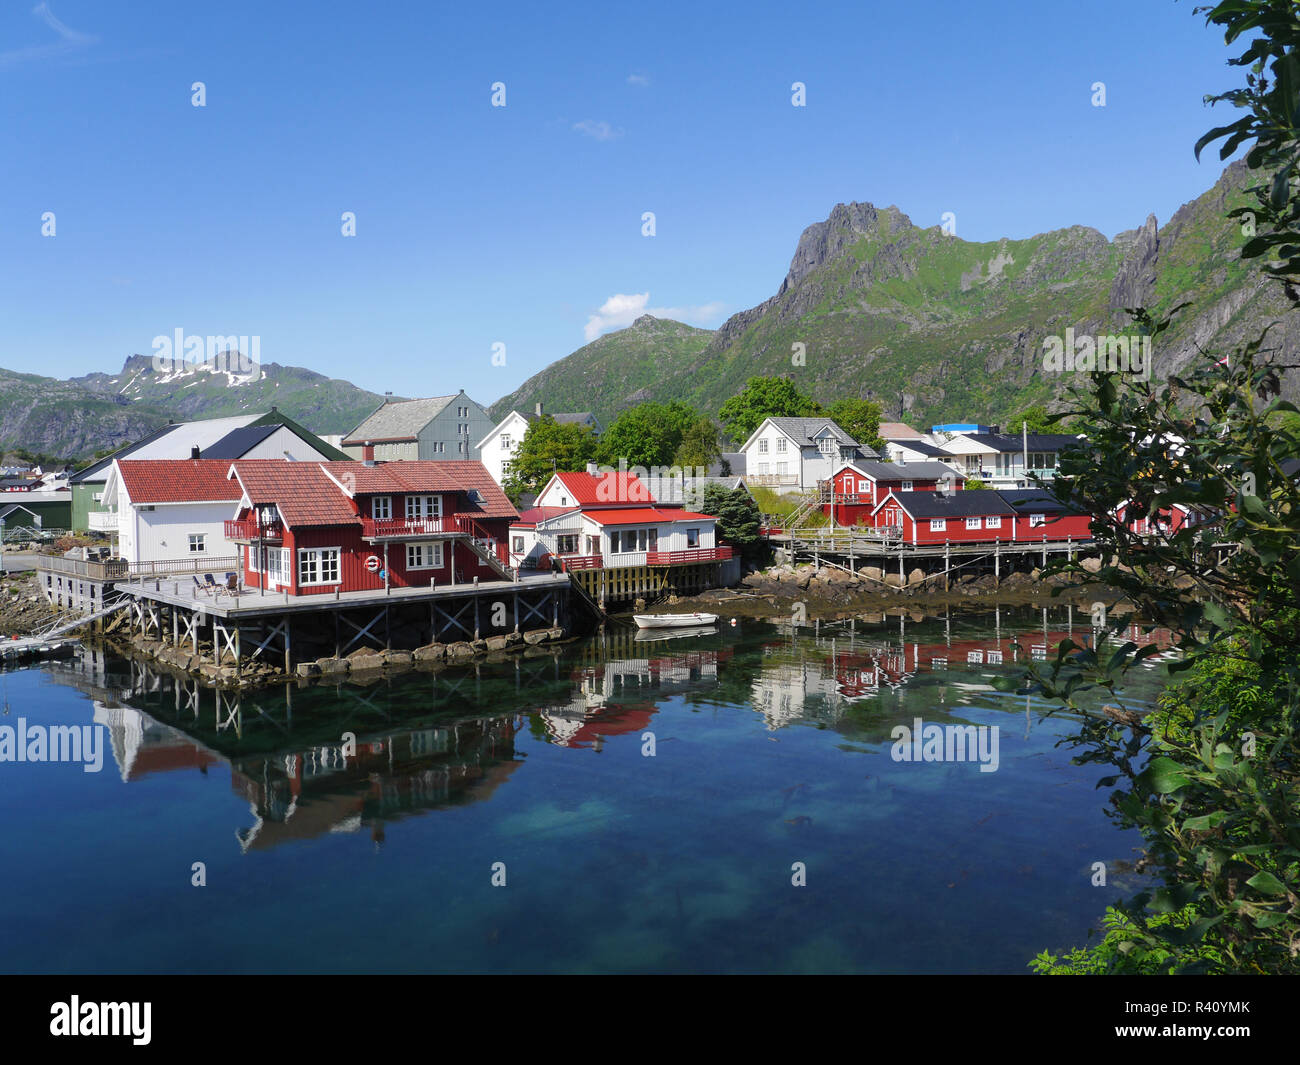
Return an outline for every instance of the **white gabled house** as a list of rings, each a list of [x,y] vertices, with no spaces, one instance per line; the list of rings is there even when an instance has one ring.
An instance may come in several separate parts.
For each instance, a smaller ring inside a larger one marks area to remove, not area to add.
[[[192,558],[200,569],[205,559],[229,560],[240,554],[239,546],[225,537],[225,522],[235,516],[242,493],[238,483],[228,478],[231,463],[225,459],[125,460],[115,460],[105,482],[103,502],[115,519],[112,528],[117,537],[117,554],[130,563],[173,562]]]
[[[745,480],[749,486],[766,486],[789,492],[813,489],[844,464],[880,457],[876,451],[859,443],[831,419],[824,417],[769,417],[764,420],[740,449],[745,458]]]
[[[544,416],[542,403],[537,403],[533,413],[529,414],[512,410],[480,440],[476,446],[479,458],[498,485],[502,485],[509,470],[509,464],[516,454],[529,425]],[[592,412],[572,412],[550,415],[559,424],[574,423],[590,427],[598,435],[601,431],[601,425]]]

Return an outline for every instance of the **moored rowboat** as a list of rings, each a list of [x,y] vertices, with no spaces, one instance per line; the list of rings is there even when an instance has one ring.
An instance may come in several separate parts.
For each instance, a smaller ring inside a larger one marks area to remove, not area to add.
[[[719,618],[714,614],[696,613],[684,614],[634,615],[634,621],[639,628],[676,628],[714,625]]]

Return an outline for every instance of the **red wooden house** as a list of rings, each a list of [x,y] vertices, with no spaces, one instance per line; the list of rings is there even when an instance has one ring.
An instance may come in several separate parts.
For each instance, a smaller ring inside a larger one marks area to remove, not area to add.
[[[226,538],[242,546],[245,586],[298,595],[426,586],[499,579],[511,575],[504,564],[506,529],[518,514],[480,462],[467,460],[398,462],[370,465],[359,462],[288,462],[277,460],[238,460],[230,466],[230,476],[238,481],[243,493],[237,518],[226,523]]]
[[[996,492],[1016,510],[1015,541],[1032,542],[1091,539],[1091,516],[1061,503],[1045,487],[1018,489],[1001,489]]]
[[[877,504],[872,513],[872,522],[877,529],[900,528],[903,541],[915,545],[976,542],[1012,541],[1015,533],[1016,510],[994,490],[947,492],[932,491],[890,492]]]
[[[827,482],[821,483],[821,509],[838,526],[872,525],[875,506],[891,492],[935,491],[943,484],[956,491],[964,486],[965,477],[943,462],[925,462],[902,464],[864,460],[842,465]]]
[[[1128,503],[1117,508],[1115,514],[1120,523],[1126,525],[1130,532],[1142,537],[1167,538],[1184,529],[1199,527],[1218,519],[1219,515],[1210,508],[1176,504],[1140,518],[1135,516],[1130,519],[1128,515]]]

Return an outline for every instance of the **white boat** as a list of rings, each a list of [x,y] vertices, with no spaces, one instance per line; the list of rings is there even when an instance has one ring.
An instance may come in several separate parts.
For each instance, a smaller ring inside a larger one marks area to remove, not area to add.
[[[681,628],[713,625],[717,622],[718,616],[714,614],[697,613],[683,614],[638,615],[633,616],[636,625],[641,629],[654,628]]]

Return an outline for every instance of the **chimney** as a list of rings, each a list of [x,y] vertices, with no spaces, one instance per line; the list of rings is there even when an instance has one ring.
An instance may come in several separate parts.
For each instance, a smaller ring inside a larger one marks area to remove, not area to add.
[[[543,413],[543,403],[539,401],[535,404],[535,414],[540,417]]]
[[[363,461],[370,465],[374,465],[374,447],[372,443],[367,442],[362,445],[362,455]]]
[[[190,459],[195,460],[200,459],[201,455],[200,449],[196,444],[191,447]]]
[[[385,395],[385,404],[392,402],[392,398],[393,394],[391,391],[386,391],[384,395]]]
[[[599,467],[597,463],[593,461],[594,462],[587,462],[586,471],[589,475],[597,475]]]

